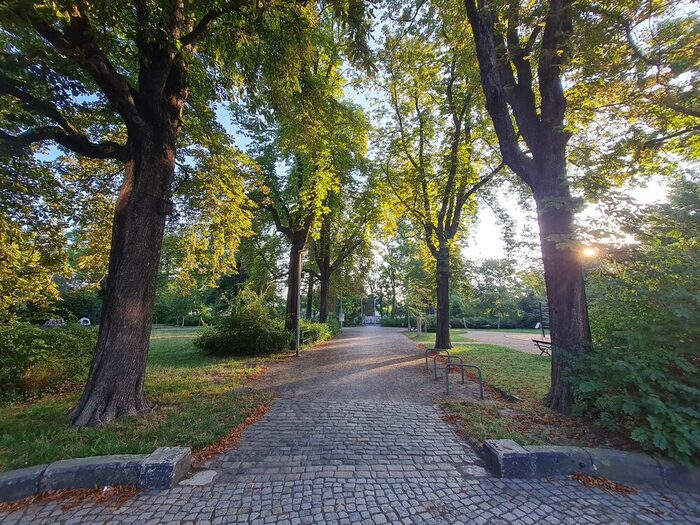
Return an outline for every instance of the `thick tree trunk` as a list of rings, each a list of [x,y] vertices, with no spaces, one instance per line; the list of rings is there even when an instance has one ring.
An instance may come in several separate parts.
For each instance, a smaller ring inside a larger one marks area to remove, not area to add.
[[[311,320],[313,313],[313,298],[314,280],[313,275],[309,274],[307,285],[306,311],[306,319]]]
[[[392,268],[390,271],[391,293],[391,316],[392,318],[396,317],[396,285],[394,273]]]
[[[291,245],[289,261],[288,292],[286,306],[285,330],[292,332],[296,331],[299,308],[301,285],[299,274],[300,276],[301,253],[304,249],[306,242],[306,235],[302,236],[295,233],[291,240]]]
[[[323,323],[327,322],[329,305],[330,283],[331,272],[330,251],[330,238],[331,230],[330,217],[327,216],[324,220],[321,227],[320,238],[318,243],[319,253],[316,260],[319,267],[320,296],[319,299],[319,321]]]
[[[125,180],[117,199],[112,234],[110,258],[98,340],[88,380],[81,398],[70,414],[70,422],[76,426],[96,426],[106,424],[119,417],[137,415],[149,410],[151,406],[145,395],[144,380],[152,319],[158,266],[166,216],[171,211],[170,186],[173,178],[175,155],[174,140],[156,142],[150,137],[139,143],[132,143],[133,160],[125,164]]]
[[[551,385],[547,403],[554,409],[565,414],[570,413],[573,403],[572,383],[567,379],[568,368],[577,360],[581,352],[585,352],[590,346],[591,337],[588,318],[587,303],[580,256],[572,237],[574,218],[568,186],[561,183],[561,177],[547,189],[538,188],[534,193],[537,206],[541,245],[549,310],[552,348]]]
[[[330,278],[331,274],[330,269],[330,262],[328,257],[324,257],[321,261],[320,269],[320,276],[319,280],[320,284],[319,296],[319,321],[323,323],[327,322],[329,305],[330,287]]]
[[[449,249],[446,247],[441,247],[436,258],[437,266],[436,278],[437,302],[437,311],[435,348],[440,349],[447,349],[452,348],[450,337],[449,306]]]

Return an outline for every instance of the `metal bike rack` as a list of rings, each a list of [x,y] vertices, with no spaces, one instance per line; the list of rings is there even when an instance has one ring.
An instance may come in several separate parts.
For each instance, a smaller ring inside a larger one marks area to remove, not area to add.
[[[463,364],[463,361],[461,357],[457,356],[453,356],[448,353],[449,354],[445,356],[441,356],[437,355],[433,357],[434,379],[434,380],[438,380],[438,376],[437,359],[438,357],[442,357],[446,359],[448,364],[452,362],[452,360],[457,360],[461,363]]]
[[[473,368],[478,371],[480,391],[480,397],[482,401],[484,399],[482,371],[479,366],[461,363],[453,363],[449,361],[447,362],[444,368],[445,372],[444,374],[445,378],[445,394],[449,396],[449,372],[450,368],[459,368],[461,372],[462,376],[462,385],[465,381],[464,368]]]
[[[425,352],[425,369],[429,371],[428,359],[430,354],[438,355],[442,353],[449,355],[449,351],[445,349],[427,349]]]

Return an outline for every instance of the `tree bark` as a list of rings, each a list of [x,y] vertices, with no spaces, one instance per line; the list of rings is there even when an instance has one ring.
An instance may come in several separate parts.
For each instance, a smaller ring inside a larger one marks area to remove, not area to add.
[[[158,141],[146,136],[143,141],[130,144],[134,159],[125,164],[125,178],[116,203],[109,264],[98,340],[88,380],[81,398],[70,414],[70,423],[76,426],[100,426],[121,417],[137,415],[149,410],[151,406],[145,395],[144,382],[155,295],[157,274],[166,216],[170,211],[170,187],[174,172],[175,150],[174,138]]]
[[[570,413],[573,405],[573,385],[567,379],[568,367],[576,362],[580,354],[589,348],[591,336],[588,318],[587,304],[582,266],[579,255],[572,240],[574,215],[570,205],[568,185],[558,184],[549,191],[538,190],[534,195],[537,207],[541,246],[550,319],[550,331],[552,346],[551,387],[548,397],[548,403],[554,409],[563,413]]]
[[[525,44],[521,44],[517,24],[508,26],[505,35],[493,11],[482,2],[464,0],[475,43],[486,105],[496,132],[504,162],[531,188],[537,205],[540,237],[549,307],[552,345],[551,385],[548,400],[550,407],[563,413],[570,413],[573,401],[572,384],[567,376],[580,353],[590,346],[590,332],[581,263],[572,241],[574,216],[566,170],[566,146],[570,136],[565,127],[566,99],[562,83],[563,65],[571,54],[572,17],[570,0],[548,0],[545,23],[534,28]],[[532,57],[536,57],[538,83],[534,82]],[[519,145],[521,136],[531,152],[525,153]],[[541,32],[539,48],[535,53],[532,46]],[[534,87],[539,90],[539,103]],[[513,71],[513,66],[517,73],[517,81]],[[513,119],[517,125],[517,132],[513,125]]]
[[[320,294],[319,301],[319,322],[323,323],[327,322],[329,305],[330,289],[330,278],[331,274],[330,269],[330,261],[327,255],[321,259],[320,271],[319,274],[320,289],[319,294]]]
[[[313,313],[313,300],[314,280],[313,275],[309,274],[308,278],[308,282],[306,304],[306,319],[311,320]]]
[[[452,348],[450,337],[449,306],[449,251],[448,247],[441,247],[438,252],[436,257],[437,269],[436,275],[437,305],[436,335],[435,348],[440,349],[447,349]]]
[[[301,252],[304,250],[306,242],[306,235],[301,235],[296,231],[291,238],[291,245],[289,261],[288,292],[286,306],[285,330],[292,332],[296,330],[297,325],[299,308],[301,285],[299,275],[301,260]]]
[[[79,402],[68,416],[73,426],[100,426],[119,418],[143,413],[152,407],[145,395],[144,383],[155,297],[157,275],[166,217],[172,211],[171,186],[174,176],[177,138],[179,133],[183,108],[188,95],[188,69],[186,63],[182,60],[172,63],[161,94],[138,99],[136,107],[142,119],[128,128],[129,160],[125,162],[125,177],[115,207],[108,272],[97,346],[95,350],[87,383]]]
[[[330,288],[331,267],[330,254],[330,241],[331,230],[330,217],[325,217],[321,226],[320,237],[318,243],[318,253],[316,259],[319,269],[320,296],[319,299],[319,322],[323,323],[327,322],[328,316]]]

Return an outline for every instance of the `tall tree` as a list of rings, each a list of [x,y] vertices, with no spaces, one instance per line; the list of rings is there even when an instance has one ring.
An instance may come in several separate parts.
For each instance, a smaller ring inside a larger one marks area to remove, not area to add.
[[[326,322],[328,318],[331,278],[342,266],[345,261],[360,247],[369,245],[369,234],[372,230],[376,219],[376,205],[374,191],[371,186],[362,191],[357,184],[348,184],[337,194],[331,195],[329,201],[329,211],[322,221],[318,238],[313,241],[313,257],[318,267],[319,289],[319,322]]]
[[[109,265],[99,339],[86,388],[69,418],[75,426],[102,425],[118,417],[143,413],[151,408],[143,386],[159,255],[167,215],[172,212],[171,192],[183,116],[193,86],[203,109],[227,87],[234,86],[238,79],[264,76],[273,85],[294,90],[297,60],[302,60],[309,43],[304,33],[316,16],[316,5],[281,2],[270,6],[240,1],[213,3],[160,2],[137,0],[130,2],[34,2],[15,0],[3,3],[1,12],[3,53],[0,59],[0,94],[12,111],[3,112],[0,137],[3,152],[13,154],[40,142],[51,142],[74,154],[100,159],[113,159],[123,164],[124,178],[116,200]],[[337,13],[348,12],[338,5]]]
[[[436,264],[437,321],[435,348],[451,348],[449,319],[450,253],[463,222],[463,214],[475,212],[474,194],[500,170],[502,166],[490,167],[479,150],[478,142],[487,132],[478,116],[478,82],[476,70],[471,68],[467,50],[463,46],[463,40],[450,33],[461,33],[463,28],[448,25],[442,20],[432,18],[429,14],[414,24],[412,29],[387,39],[382,56],[382,86],[389,100],[389,110],[385,115],[389,122],[382,130],[383,139],[380,165],[386,183],[399,205],[423,231],[425,243]]]
[[[287,237],[290,245],[285,328],[292,331],[296,329],[300,297],[302,257],[311,234],[321,227],[324,218],[328,213],[331,196],[338,191],[350,173],[364,158],[367,136],[367,121],[360,107],[342,99],[344,79],[340,73],[341,59],[338,43],[332,42],[323,47],[319,47],[313,59],[304,66],[300,79],[300,90],[289,97],[272,101],[273,112],[269,115],[259,115],[259,120],[249,119],[247,124],[253,135],[263,146],[261,191],[256,198],[270,214],[278,231]],[[266,120],[266,125],[260,125],[260,119]],[[261,126],[265,132],[256,132]]]
[[[552,346],[551,388],[548,399],[551,408],[569,413],[573,404],[572,385],[566,378],[567,368],[573,358],[588,347],[591,339],[581,261],[573,233],[576,200],[572,197],[566,169],[566,147],[571,134],[565,127],[566,99],[562,85],[563,68],[571,56],[572,6],[570,0],[550,0],[525,13],[519,1],[507,2],[505,9],[496,9],[494,4],[480,0],[465,0],[466,13],[472,29],[486,102],[486,107],[491,117],[504,161],[531,189],[536,203],[547,293],[550,311]]]

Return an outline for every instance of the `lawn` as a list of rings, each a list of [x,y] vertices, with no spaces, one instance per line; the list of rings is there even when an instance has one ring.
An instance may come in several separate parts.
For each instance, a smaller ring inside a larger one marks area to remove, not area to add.
[[[451,335],[454,347],[449,353],[462,357],[465,363],[477,365],[482,369],[484,381],[487,387],[492,386],[503,392],[514,395],[523,401],[513,403],[500,396],[498,391],[491,391],[492,399],[485,402],[457,401],[445,397],[441,404],[448,414],[447,418],[459,425],[461,433],[478,447],[485,439],[512,439],[522,445],[535,444],[590,446],[611,446],[635,449],[635,445],[628,440],[595,427],[580,419],[560,416],[542,403],[550,387],[550,358],[489,344],[464,344],[456,336],[465,330],[452,330]],[[414,333],[405,332],[408,337],[429,347],[434,341],[434,334],[423,334],[419,337]]]
[[[504,347],[487,344],[464,344],[459,337],[459,331],[452,330],[450,334],[454,347],[449,353],[461,356],[465,363],[473,364],[479,366],[482,370],[485,379],[489,384],[521,398],[531,400],[538,400],[543,398],[547,393],[550,383],[550,358],[521,352]],[[434,334],[422,334],[418,337],[415,333],[405,334],[415,341],[430,346],[434,341]]]
[[[67,458],[107,454],[147,453],[159,446],[189,446],[195,449],[201,449],[221,438],[270,399],[266,394],[246,394],[231,391],[264,370],[264,364],[275,358],[213,358],[202,355],[192,344],[199,328],[168,328],[156,327],[152,332],[146,383],[149,397],[157,406],[146,416],[125,419],[104,428],[73,429],[66,424],[67,411],[75,404],[80,392],[76,391],[58,395],[50,395],[30,403],[0,406],[0,471],[19,468]]]

